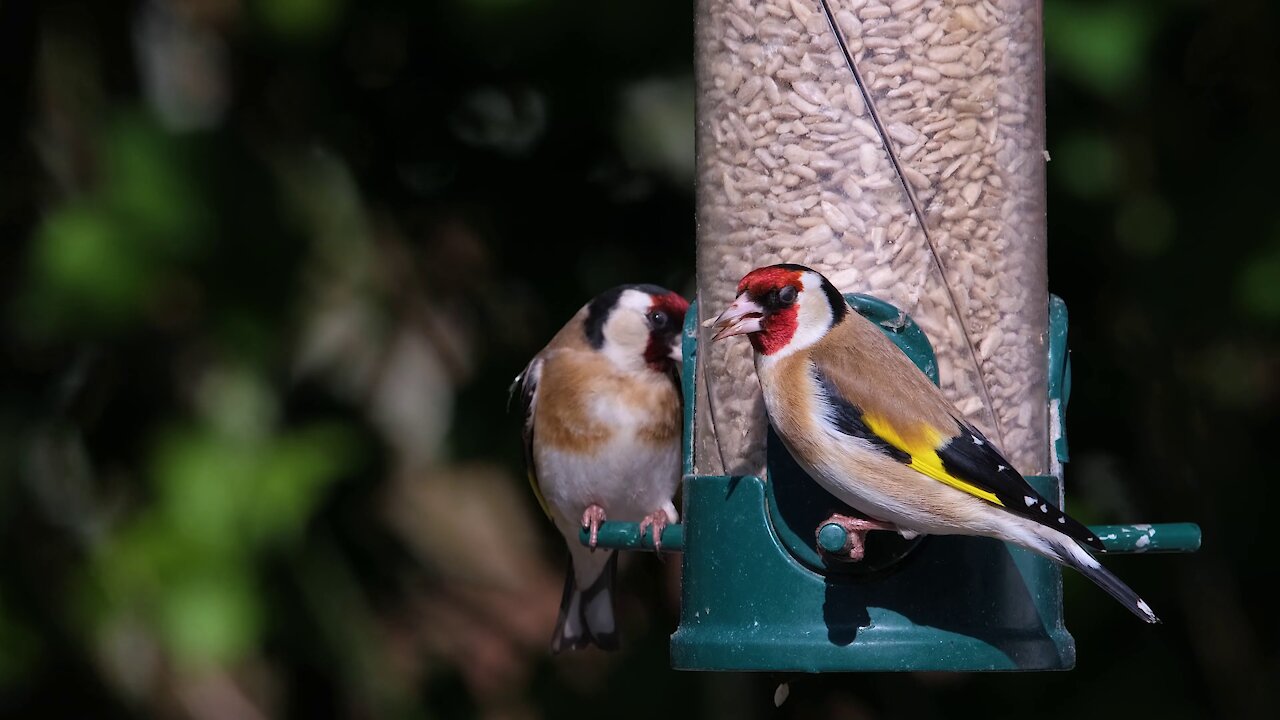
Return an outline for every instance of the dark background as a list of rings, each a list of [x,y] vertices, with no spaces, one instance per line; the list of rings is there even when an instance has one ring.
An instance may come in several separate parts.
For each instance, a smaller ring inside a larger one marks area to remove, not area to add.
[[[776,677],[671,672],[665,638],[676,627],[678,563],[635,557],[623,571],[625,652],[548,658],[546,647],[559,598],[563,551],[522,480],[516,418],[504,410],[509,379],[590,295],[622,281],[653,281],[691,293],[694,254],[692,12],[689,2],[623,3],[577,0],[154,0],[150,2],[0,0],[0,257],[4,378],[0,418],[0,715],[34,717],[717,717],[1264,717],[1275,713],[1278,675],[1274,551],[1280,278],[1278,12],[1269,2],[1047,0],[1051,289],[1070,304],[1074,375],[1067,482],[1074,514],[1088,522],[1197,520],[1207,539],[1199,555],[1117,558],[1109,563],[1161,613],[1166,624],[1148,629],[1074,574],[1066,579],[1067,622],[1078,642],[1079,668],[1067,673],[1012,675],[844,675],[798,680],[781,711],[771,705]]]

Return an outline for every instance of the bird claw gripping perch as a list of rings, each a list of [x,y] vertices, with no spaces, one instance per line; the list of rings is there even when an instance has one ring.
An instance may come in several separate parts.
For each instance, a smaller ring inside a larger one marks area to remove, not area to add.
[[[639,533],[642,538],[647,528],[652,528],[653,545],[656,553],[661,554],[662,550],[661,541],[662,533],[668,525],[670,521],[665,509],[659,509],[643,518],[639,524]]]
[[[890,531],[898,531],[897,527],[892,524],[870,519],[849,516],[836,513],[820,524],[815,533],[819,549],[824,552],[841,560],[852,562],[859,562],[865,557],[866,547],[866,536],[871,530]]]
[[[603,508],[598,505],[593,504],[584,511],[581,522],[582,527],[589,531],[589,539],[588,546],[593,549],[597,547],[600,526],[606,519],[606,514]]]

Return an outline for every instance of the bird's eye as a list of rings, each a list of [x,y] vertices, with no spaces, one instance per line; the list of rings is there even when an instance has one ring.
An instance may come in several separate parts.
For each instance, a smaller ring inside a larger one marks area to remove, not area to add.
[[[777,296],[780,303],[788,305],[794,302],[797,296],[797,290],[792,286],[785,286],[779,290]]]
[[[664,311],[656,310],[648,313],[647,318],[653,330],[660,330],[665,328],[669,321],[668,315]]]

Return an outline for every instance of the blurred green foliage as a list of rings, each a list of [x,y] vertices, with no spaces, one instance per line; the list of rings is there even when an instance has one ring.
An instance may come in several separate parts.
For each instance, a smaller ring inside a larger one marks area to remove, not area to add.
[[[1170,11],[1170,3],[1044,0],[1044,32],[1049,62],[1057,72],[1100,94],[1119,101],[1143,80],[1150,44],[1156,31]]]
[[[270,434],[267,428],[210,427],[178,429],[159,437],[152,462],[155,501],[98,550],[89,574],[101,592],[101,604],[93,609],[99,626],[139,612],[143,617],[127,619],[158,623],[158,632],[180,661],[196,663],[225,663],[243,659],[259,643],[263,611],[261,593],[251,572],[255,557],[296,542],[324,490],[348,465],[353,443],[340,426],[313,426],[285,434]]]
[[[10,102],[0,121],[0,206],[4,383],[0,398],[0,621],[0,715],[52,717],[562,717],[590,712],[625,718],[679,710],[709,717],[770,716],[776,678],[672,673],[664,641],[676,621],[672,567],[637,558],[624,577],[625,654],[547,659],[546,644],[559,595],[561,551],[523,482],[515,419],[503,414],[509,379],[587,297],[618,282],[652,281],[690,292],[693,254],[692,9],[688,3],[631,4],[560,0],[201,0],[0,2],[0,80]],[[1073,511],[1087,520],[1199,520],[1208,540],[1200,556],[1115,563],[1168,621],[1156,631],[1140,627],[1076,577],[1067,577],[1068,622],[1080,645],[1080,668],[1055,675],[797,678],[781,714],[797,717],[1019,717],[1144,712],[1176,717],[1266,717],[1275,705],[1276,631],[1264,551],[1277,494],[1265,451],[1280,428],[1280,226],[1273,197],[1280,62],[1272,49],[1278,11],[1267,3],[1045,0],[1048,76],[1051,288],[1071,305],[1074,378],[1069,479]]]
[[[23,305],[26,320],[36,332],[90,332],[104,326],[119,330],[133,323],[156,303],[172,266],[190,258],[209,241],[208,207],[184,166],[192,160],[181,139],[165,132],[153,119],[131,111],[104,125],[100,138],[93,139],[100,174],[87,193],[48,214],[39,230],[31,262],[29,297]]]
[[[1078,197],[1089,199],[1103,198],[1113,195],[1124,179],[1118,176],[1121,170],[1121,162],[1112,144],[1112,139],[1097,133],[1082,132],[1065,137],[1060,145],[1055,145],[1059,165],[1053,168],[1054,173],[1069,190]]]
[[[250,0],[249,5],[250,13],[261,23],[262,27],[286,40],[312,40],[317,39],[333,29],[343,11],[343,0]]]
[[[1236,298],[1243,309],[1259,320],[1275,323],[1280,321],[1280,233],[1273,230],[1270,234],[1268,245],[1262,248],[1242,266],[1236,285]]]

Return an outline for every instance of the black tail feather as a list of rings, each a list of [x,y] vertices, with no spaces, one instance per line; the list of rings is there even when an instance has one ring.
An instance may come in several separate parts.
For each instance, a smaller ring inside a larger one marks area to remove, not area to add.
[[[590,586],[580,590],[577,585],[573,565],[570,561],[557,624],[553,635],[551,648],[553,653],[558,653],[565,649],[581,649],[593,644],[603,650],[616,650],[619,646],[613,591],[617,568],[617,553],[610,551],[610,556],[602,572]]]
[[[1059,557],[1066,564],[1072,567],[1084,575],[1145,622],[1155,624],[1161,622],[1146,602],[1134,591],[1116,576],[1104,567],[1085,549],[1074,543],[1056,543]]]

